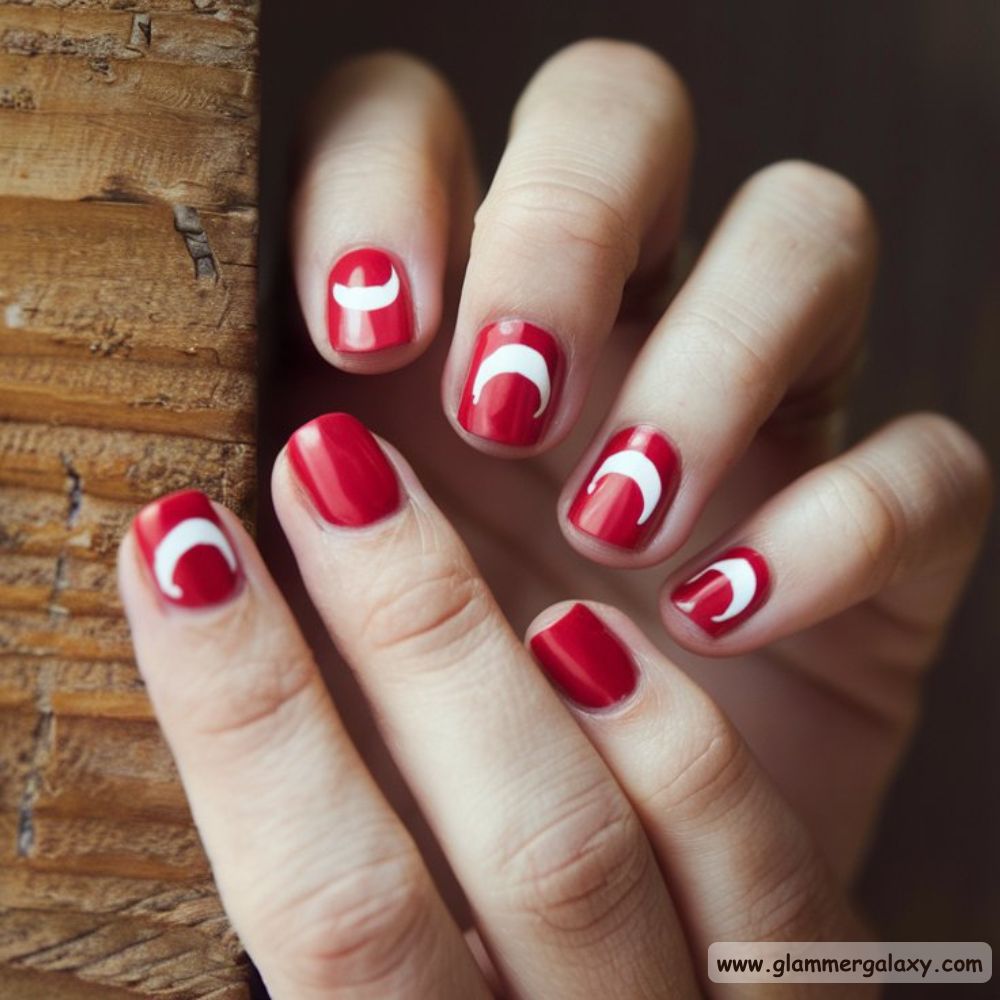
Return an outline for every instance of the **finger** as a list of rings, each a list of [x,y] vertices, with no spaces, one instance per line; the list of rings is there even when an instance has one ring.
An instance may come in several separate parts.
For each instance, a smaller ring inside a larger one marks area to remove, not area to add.
[[[479,209],[453,343],[443,381],[444,407],[459,432],[473,445],[500,454],[526,453],[553,444],[567,433],[581,408],[598,352],[618,313],[627,278],[661,267],[680,225],[693,142],[691,112],[682,86],[672,71],[652,52],[632,44],[591,40],[571,46],[547,62],[534,77],[516,108],[508,145],[486,199]]]
[[[123,544],[119,560],[120,587],[133,633],[138,661],[157,715],[173,751],[228,914],[276,1000],[347,996],[485,996],[489,994],[459,931],[441,901],[411,839],[379,793],[341,725],[310,654],[253,545],[234,516],[197,492],[170,495],[142,510]]]
[[[798,941],[863,940],[860,925],[851,912],[845,892],[809,834],[760,769],[742,738],[704,691],[655,649],[628,618],[608,606],[578,603],[550,608],[528,629],[530,647],[538,661],[631,800],[653,844],[686,927],[693,954],[703,958],[714,941]],[[589,694],[594,685],[602,685],[612,664],[637,671],[640,678],[632,694],[597,711]],[[756,984],[743,991],[728,985],[725,996],[769,996],[769,988]],[[706,982],[709,995],[718,989]]]
[[[772,499],[749,519],[673,575],[665,585],[660,606],[671,635],[688,648],[706,655],[730,655],[754,649],[801,631],[877,595],[881,610],[920,642],[907,650],[913,665],[923,664],[933,651],[977,549],[991,505],[990,470],[982,450],[961,428],[941,416],[922,414],[899,419],[854,448],[805,475]]]
[[[409,363],[428,346],[441,320],[443,287],[450,242],[469,227],[475,180],[466,128],[450,90],[437,74],[413,57],[392,53],[364,57],[346,63],[332,74],[311,105],[302,171],[293,201],[291,242],[295,279],[305,321],[317,349],[330,363],[350,371],[383,372]]]
[[[668,895],[631,808],[602,763],[537,672],[498,609],[464,547],[396,452],[382,446],[353,418],[332,413],[298,430],[275,466],[272,490],[276,509],[314,603],[371,699],[390,748],[436,833],[476,915],[478,929],[510,994],[517,997],[690,996],[693,976]]]
[[[707,500],[781,401],[818,395],[850,364],[862,328],[875,268],[875,233],[865,201],[853,186],[833,173],[808,164],[786,163],[768,168],[749,181],[724,216],[693,273],[641,351],[606,422],[566,486],[560,502],[560,519],[567,538],[582,553],[610,565],[637,566],[658,562],[685,543]]]

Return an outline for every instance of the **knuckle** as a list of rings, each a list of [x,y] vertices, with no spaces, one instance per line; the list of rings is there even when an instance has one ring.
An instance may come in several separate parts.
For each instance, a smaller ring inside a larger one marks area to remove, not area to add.
[[[485,583],[462,555],[446,548],[431,546],[407,557],[398,557],[376,576],[365,597],[370,610],[361,622],[361,634],[372,649],[409,661],[434,657],[443,663],[451,662],[482,641],[492,619],[491,598]]]
[[[796,940],[805,932],[815,934],[832,925],[838,908],[838,897],[833,888],[832,877],[824,860],[803,832],[799,830],[793,842],[780,851],[768,850],[756,859],[746,858],[747,885],[752,896],[738,901],[737,908],[744,916],[753,940]]]
[[[849,459],[832,470],[821,486],[820,500],[834,526],[845,526],[864,553],[866,575],[878,588],[891,580],[897,572],[908,533],[908,517],[906,508],[892,483],[881,470],[861,457]]]
[[[317,988],[356,988],[385,983],[403,974],[419,951],[432,908],[432,889],[417,852],[411,846],[389,852],[369,849],[369,856],[333,880],[283,901],[279,907],[265,902],[259,911],[264,914],[257,928],[258,935],[277,951],[275,961],[285,969],[291,969],[299,984]]]
[[[644,892],[651,883],[651,853],[637,817],[619,791],[602,778],[601,783],[571,798],[552,820],[527,832],[506,833],[502,840],[500,872],[512,909],[541,921],[550,930],[576,938],[581,945],[599,938],[619,924],[644,897]]]
[[[813,227],[820,227],[828,239],[832,237],[849,247],[873,246],[876,241],[876,227],[870,203],[862,191],[851,181],[835,171],[804,160],[786,160],[765,167],[748,181],[747,188],[771,198],[797,220],[803,220]]]
[[[736,393],[741,406],[759,414],[763,418],[779,401],[787,386],[788,376],[783,359],[768,343],[769,323],[767,316],[733,294],[720,288],[711,297],[676,306],[671,321],[673,330],[685,334],[677,339],[690,369],[713,392],[721,391],[731,397]]]
[[[969,528],[972,537],[978,537],[987,522],[992,508],[995,488],[991,461],[981,444],[961,425],[944,415],[929,412],[914,414],[902,419],[903,426],[918,437],[921,443],[921,453],[926,456],[926,466],[935,475],[937,488],[946,498],[950,508],[959,513],[961,522]]]
[[[236,752],[266,742],[294,722],[308,698],[315,694],[316,668],[311,654],[296,635],[290,642],[288,630],[281,629],[253,629],[254,602],[241,602],[239,610],[221,622],[195,629],[185,643],[185,649],[199,649],[201,659],[208,653],[216,669],[200,671],[190,684],[165,684],[159,699],[168,698],[173,702],[172,708],[192,736],[212,738],[216,754],[227,744]]]
[[[436,69],[410,54],[392,51],[380,51],[351,58],[334,69],[312,100],[304,131],[301,171],[297,175],[294,206],[297,215],[307,215],[328,206],[334,212],[345,198],[353,198],[360,184],[381,186],[405,205],[414,205],[441,218],[449,202],[447,171],[441,165],[450,162],[454,137],[464,133],[464,124],[452,91]]]
[[[449,194],[444,180],[432,163],[421,143],[406,135],[379,129],[374,131],[360,130],[351,133],[345,130],[339,138],[320,147],[313,154],[298,184],[295,195],[297,212],[301,214],[329,208],[333,210],[347,198],[354,198],[361,184],[383,188],[389,192],[405,192],[407,199],[421,206],[421,211],[435,217],[443,217],[449,202]]]
[[[701,719],[695,725],[675,757],[676,765],[650,795],[650,806],[661,815],[670,813],[678,823],[701,825],[711,824],[740,803],[753,789],[753,775],[750,756],[744,742],[734,728],[714,706],[705,704]]]
[[[491,191],[476,214],[476,231],[489,230],[491,239],[499,232],[508,234],[515,244],[534,252],[551,252],[555,246],[562,253],[579,255],[596,268],[607,268],[624,278],[635,268],[642,240],[630,221],[616,205],[620,198],[615,189],[615,179],[599,177],[595,170],[544,163],[544,156],[540,156],[538,167],[522,161],[515,177],[507,181],[500,190]],[[535,159],[529,154],[522,154],[526,160]]]

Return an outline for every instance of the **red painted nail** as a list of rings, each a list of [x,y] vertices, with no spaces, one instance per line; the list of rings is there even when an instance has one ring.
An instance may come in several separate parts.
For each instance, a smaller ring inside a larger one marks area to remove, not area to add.
[[[376,351],[406,343],[413,339],[412,306],[405,276],[401,267],[384,251],[371,248],[362,248],[345,253],[332,267],[328,278],[327,297],[327,325],[330,344],[336,351],[358,353]]]
[[[208,498],[199,491],[183,491],[161,498],[142,509],[133,523],[139,548],[163,597],[172,604],[190,608],[206,607],[223,602],[235,593],[242,579],[242,572],[234,545]]]
[[[651,427],[643,425],[622,430],[610,439],[596,460],[569,511],[570,521],[580,530],[609,544],[628,549],[636,549],[646,544],[660,526],[676,491],[680,468],[678,455],[666,438]]]
[[[338,526],[357,527],[372,523],[394,512],[400,506],[400,491],[394,470],[375,439],[360,421],[345,413],[332,413],[318,417],[298,429],[289,440],[287,448],[288,457],[297,479],[308,493],[315,508],[325,521]]]
[[[731,630],[751,616],[767,600],[771,579],[766,560],[756,551],[747,547],[735,547],[721,554],[716,560],[675,589],[671,596],[672,603],[711,636],[717,637]]]
[[[549,424],[557,405],[565,366],[562,352],[556,340],[543,329],[523,321],[506,320],[485,327],[479,334],[458,410],[459,423],[470,433],[500,443],[521,446],[531,445],[538,441]]]
[[[625,699],[635,690],[638,678],[636,666],[630,653],[600,619],[586,605],[576,604],[564,616],[533,637],[530,643],[531,650],[550,680],[570,699],[583,707],[593,709],[609,707]]]

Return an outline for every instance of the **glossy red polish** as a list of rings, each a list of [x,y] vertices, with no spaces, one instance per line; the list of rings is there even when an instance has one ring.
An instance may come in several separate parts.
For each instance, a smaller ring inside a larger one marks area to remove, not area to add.
[[[413,321],[411,297],[403,269],[390,255],[380,249],[362,248],[345,253],[331,268],[327,283],[327,326],[330,345],[339,352],[362,353],[381,350],[410,342],[413,338]]]
[[[726,633],[745,621],[761,607],[768,597],[771,585],[771,573],[762,554],[751,548],[742,546],[729,549],[674,590],[671,596],[672,603],[710,636],[717,637]]]
[[[348,414],[332,413],[318,417],[298,429],[291,437],[287,446],[287,455],[295,476],[309,496],[315,509],[325,521],[336,526],[358,527],[373,523],[396,511],[400,505],[400,490],[395,472],[376,440],[360,421]]]
[[[609,707],[627,698],[637,687],[638,672],[631,654],[605,624],[584,604],[575,604],[564,616],[533,637],[530,642],[532,652],[551,681],[570,699],[584,708],[596,709]]]
[[[519,320],[505,320],[486,327],[479,333],[458,410],[458,419],[463,428],[477,436],[507,445],[526,446],[537,443],[549,424],[558,404],[565,368],[563,352],[553,336],[541,328]]]
[[[657,531],[675,494],[679,480],[680,464],[677,452],[666,438],[652,427],[642,425],[624,429],[611,437],[598,457],[570,507],[569,519],[579,530],[608,544],[631,550],[644,546]]]
[[[166,496],[144,507],[135,519],[134,530],[139,549],[162,596],[170,603],[187,608],[202,608],[222,603],[235,593],[243,578],[235,547],[208,498],[199,491],[183,491]]]

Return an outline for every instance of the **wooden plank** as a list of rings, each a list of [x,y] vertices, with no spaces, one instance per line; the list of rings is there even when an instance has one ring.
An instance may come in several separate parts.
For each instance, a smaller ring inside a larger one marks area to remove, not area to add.
[[[0,3],[0,994],[7,1000],[162,997],[234,1000],[248,996],[247,962],[221,908],[177,775],[139,679],[116,588],[115,559],[119,539],[140,504],[176,488],[199,487],[252,522],[254,479],[257,85],[256,4],[210,0],[36,0]]]
[[[0,135],[0,193],[63,199],[100,198],[191,204],[206,207],[256,203],[256,28],[252,8],[198,12],[169,10],[56,9],[42,5],[4,4],[0,26],[0,110],[6,111]],[[135,162],[141,149],[141,167]]]
[[[200,278],[171,206],[103,203],[59,203],[45,200],[0,198],[0,244],[4,258],[17,262],[16,270],[0,277],[0,356],[8,358],[51,358],[82,362],[98,372],[92,362],[151,362],[177,366],[180,377],[187,378],[208,359],[224,370],[248,371],[253,363],[256,220],[250,212],[198,213],[214,275]]]

